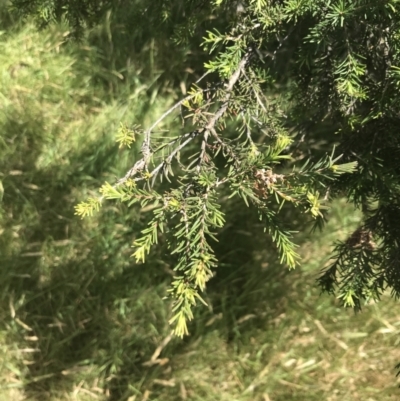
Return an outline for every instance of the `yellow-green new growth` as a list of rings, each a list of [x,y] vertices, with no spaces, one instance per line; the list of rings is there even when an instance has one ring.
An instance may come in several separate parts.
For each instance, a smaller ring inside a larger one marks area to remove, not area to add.
[[[88,198],[87,202],[82,202],[75,206],[75,215],[77,215],[83,218],[87,216],[92,216],[94,212],[95,212],[99,211],[101,204],[100,200],[96,198]]]
[[[133,126],[130,130],[127,126],[127,125],[121,122],[116,137],[116,142],[119,143],[119,148],[126,146],[129,148],[136,139],[135,135],[139,133],[140,131],[139,126],[137,125]]]

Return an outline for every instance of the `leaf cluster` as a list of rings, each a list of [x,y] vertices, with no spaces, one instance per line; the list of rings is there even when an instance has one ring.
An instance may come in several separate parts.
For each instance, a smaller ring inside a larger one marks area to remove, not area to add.
[[[176,257],[175,278],[170,293],[174,303],[174,314],[171,319],[178,335],[187,333],[187,321],[192,318],[191,308],[202,299],[201,295],[217,264],[211,245],[216,233],[224,224],[224,200],[238,195],[247,206],[256,207],[279,252],[281,261],[293,268],[298,262],[291,229],[283,226],[280,215],[287,205],[309,215],[315,226],[322,227],[332,197],[344,196],[364,213],[364,219],[358,230],[345,242],[338,245],[332,266],[321,276],[320,283],[325,290],[333,292],[336,288],[345,305],[359,308],[362,300],[377,299],[388,286],[397,298],[400,294],[399,257],[398,246],[400,170],[398,129],[400,49],[400,6],[398,0],[290,0],[284,1],[248,0],[239,3],[216,0],[211,2],[191,1],[179,2],[163,1],[156,12],[154,2],[149,2],[149,14],[139,14],[153,21],[170,21],[176,28],[175,43],[195,44],[194,34],[203,25],[205,14],[216,14],[225,23],[204,33],[203,48],[211,54],[205,65],[207,84],[200,79],[189,88],[187,97],[179,101],[145,129],[121,127],[116,140],[127,147],[140,137],[141,155],[123,177],[103,187],[98,200],[91,199],[76,208],[77,215],[85,216],[95,212],[104,199],[114,199],[128,204],[153,205],[154,217],[140,237],[134,240],[135,258],[141,263],[162,234],[168,238],[171,252]],[[191,14],[186,26],[170,18],[177,6],[191,11],[204,5],[207,13]],[[181,119],[181,128],[167,133],[169,117]],[[40,2],[33,2],[29,13],[38,13]],[[50,10],[43,16],[54,14],[54,4],[50,1]],[[82,6],[90,16],[90,6],[83,2]],[[341,154],[340,163],[334,154]]]

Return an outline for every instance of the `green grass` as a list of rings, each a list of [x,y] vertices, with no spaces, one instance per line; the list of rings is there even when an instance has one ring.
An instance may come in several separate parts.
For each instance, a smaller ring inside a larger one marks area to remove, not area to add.
[[[0,38],[0,177],[6,190],[0,212],[0,400],[28,401],[104,400],[119,401],[230,400],[331,400],[395,400],[399,395],[394,366],[400,359],[398,341],[400,328],[397,304],[386,294],[379,305],[367,305],[359,315],[343,309],[334,298],[320,294],[314,282],[321,268],[327,264],[333,241],[345,238],[356,226],[361,216],[342,201],[335,202],[327,228],[323,232],[298,236],[304,266],[292,272],[277,264],[273,245],[265,236],[256,216],[246,208],[233,205],[226,210],[229,224],[222,230],[216,251],[220,262],[216,276],[210,283],[205,298],[209,306],[196,308],[196,316],[190,327],[191,335],[183,340],[169,337],[170,304],[164,297],[171,278],[171,259],[162,245],[154,252],[146,265],[135,265],[130,257],[132,241],[148,219],[148,212],[107,204],[98,216],[82,221],[73,216],[73,207],[106,180],[113,180],[130,166],[138,151],[120,151],[114,141],[119,121],[147,123],[170,103],[173,92],[154,90],[154,83],[132,67],[129,72],[129,82],[116,80],[117,72],[106,69],[97,49],[87,44],[62,46],[64,30],[59,28],[38,33],[30,24],[3,34]],[[304,231],[303,221],[288,213],[287,218]]]
[[[288,273],[275,263],[270,251],[243,252],[242,260],[248,259],[247,263],[233,265],[228,258],[229,272],[220,271],[206,295],[211,309],[199,309],[191,329],[192,335],[183,341],[168,338],[168,303],[162,300],[166,286],[166,278],[151,276],[155,269],[145,272],[141,266],[131,266],[123,272],[104,279],[92,276],[85,282],[84,263],[74,272],[67,270],[57,281],[58,299],[49,310],[48,288],[36,295],[42,303],[35,308],[37,316],[20,315],[24,322],[30,322],[31,330],[15,317],[3,331],[1,376],[5,396],[33,400],[45,399],[54,400],[187,400],[367,400],[398,399],[398,390],[394,366],[400,358],[400,353],[396,347],[400,330],[396,305],[387,295],[379,305],[367,305],[359,315],[342,309],[334,299],[320,295],[315,285],[316,274],[326,262],[332,239],[344,238],[358,222],[358,215],[342,202],[337,202],[332,212],[332,218],[323,234],[315,234],[304,240],[301,249],[305,264],[302,269]],[[232,226],[230,232],[232,241],[246,234],[246,227]],[[18,301],[9,307],[18,311]],[[240,261],[239,254],[234,254],[231,259]]]

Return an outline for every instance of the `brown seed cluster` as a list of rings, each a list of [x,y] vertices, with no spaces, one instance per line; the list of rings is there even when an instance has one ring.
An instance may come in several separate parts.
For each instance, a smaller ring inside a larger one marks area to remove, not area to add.
[[[371,250],[375,249],[376,245],[373,240],[373,236],[371,231],[363,227],[361,227],[354,231],[353,234],[347,239],[346,243],[347,245],[353,248],[362,248],[360,247],[366,248]]]
[[[279,181],[284,179],[284,175],[275,174],[271,169],[265,170],[267,169],[258,169],[253,173],[256,180],[254,183],[254,189],[257,195],[261,198],[267,198],[268,189]]]

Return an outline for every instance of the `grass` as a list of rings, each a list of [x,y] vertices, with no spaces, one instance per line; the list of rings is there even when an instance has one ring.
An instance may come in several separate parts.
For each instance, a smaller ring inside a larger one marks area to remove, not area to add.
[[[234,336],[228,340],[225,334],[228,319],[224,314],[210,326],[214,328],[200,334],[181,354],[171,356],[171,373],[166,377],[175,383],[173,390],[165,388],[154,399],[177,399],[210,400],[368,400],[397,399],[399,390],[396,383],[394,366],[399,359],[400,353],[396,348],[399,329],[398,315],[394,301],[385,296],[380,305],[369,305],[358,315],[342,309],[334,299],[320,295],[314,283],[316,274],[326,261],[332,239],[344,238],[357,222],[359,216],[341,203],[337,203],[333,212],[332,218],[323,235],[314,235],[300,247],[305,263],[302,269],[285,276],[276,278],[281,282],[267,281],[268,273],[257,274],[253,281],[253,288],[245,289],[245,296],[232,298],[229,308],[233,310],[240,308],[244,302],[254,303],[252,292],[257,292],[258,303],[236,318],[232,329]],[[271,263],[264,270],[277,270]],[[262,264],[269,258],[265,254]]]
[[[60,27],[38,33],[31,25],[0,36],[0,130],[0,170],[5,192],[0,212],[0,400],[58,401],[75,400],[133,401],[216,400],[331,400],[395,400],[399,396],[394,366],[400,359],[398,344],[400,326],[396,303],[386,294],[379,305],[367,305],[359,315],[342,309],[334,298],[320,294],[314,283],[319,271],[327,262],[333,241],[347,236],[356,226],[361,216],[342,201],[335,202],[329,223],[323,233],[302,234],[298,239],[304,264],[301,269],[290,272],[278,264],[272,247],[250,210],[234,206],[227,211],[229,224],[221,233],[217,250],[220,266],[205,295],[209,308],[199,307],[190,329],[192,335],[182,340],[169,337],[170,304],[163,299],[170,279],[170,258],[160,246],[146,265],[135,265],[130,257],[131,241],[149,217],[147,212],[106,205],[100,215],[81,222],[73,216],[73,206],[107,179],[112,180],[129,166],[136,153],[121,152],[115,144],[114,134],[120,120],[147,123],[164,108],[172,96],[153,96],[153,83],[131,68],[129,82],[115,81],[116,73],[102,67],[97,50],[87,44],[66,47],[60,44],[65,33]],[[303,223],[288,215],[304,232]],[[118,84],[130,88],[128,93]]]
[[[78,280],[73,280],[73,273],[68,271],[57,281],[63,304],[53,305],[53,310],[46,310],[46,298],[44,290],[36,296],[43,304],[35,309],[44,316],[15,318],[3,331],[1,376],[4,397],[27,400],[188,400],[371,400],[398,399],[398,390],[394,366],[400,359],[397,347],[400,326],[395,302],[386,295],[379,305],[370,304],[359,314],[343,310],[333,298],[320,295],[314,280],[319,269],[326,263],[332,239],[344,238],[358,222],[358,215],[340,201],[333,208],[332,217],[323,235],[317,234],[304,240],[301,249],[305,262],[303,268],[288,274],[275,264],[269,251],[247,253],[248,263],[234,266],[226,259],[230,272],[220,271],[208,292],[209,310],[200,309],[191,328],[192,335],[183,341],[169,338],[167,322],[169,314],[168,303],[162,300],[167,280],[133,266],[100,284],[101,279],[90,277],[90,282],[82,282],[84,275],[80,270],[76,272]],[[244,235],[243,227],[235,232],[235,225],[230,232],[232,242]],[[83,289],[69,290],[79,280]],[[18,302],[9,306],[17,311]],[[237,253],[231,258],[239,261]]]

